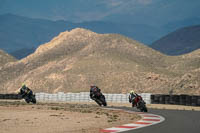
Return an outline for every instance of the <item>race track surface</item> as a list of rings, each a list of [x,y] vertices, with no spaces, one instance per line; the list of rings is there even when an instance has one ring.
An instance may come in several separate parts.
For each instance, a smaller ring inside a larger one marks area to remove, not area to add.
[[[169,110],[153,109],[149,109],[149,112],[147,113],[150,113],[163,116],[165,119],[165,121],[161,123],[147,127],[141,128],[142,129],[137,129],[130,131],[126,131],[122,133],[200,133],[200,111],[192,111],[174,110]],[[127,107],[116,107],[118,108],[127,110],[131,110],[138,111],[138,110]]]

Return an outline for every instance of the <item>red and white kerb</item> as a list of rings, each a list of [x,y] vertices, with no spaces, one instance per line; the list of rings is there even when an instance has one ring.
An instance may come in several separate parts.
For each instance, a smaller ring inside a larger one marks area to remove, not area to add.
[[[100,130],[100,132],[105,133],[116,133],[125,131],[132,130],[145,127],[148,126],[149,126],[163,122],[166,119],[163,117],[158,115],[146,113],[136,113],[139,115],[143,118],[142,119],[138,121],[128,124],[125,124],[123,125],[110,128],[108,128]],[[126,111],[124,112],[129,112],[129,113],[132,111]],[[135,113],[137,112],[133,112]]]

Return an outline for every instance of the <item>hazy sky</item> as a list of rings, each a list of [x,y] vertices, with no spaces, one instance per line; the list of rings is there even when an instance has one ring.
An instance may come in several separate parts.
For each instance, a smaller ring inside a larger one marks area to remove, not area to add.
[[[0,14],[11,13],[24,16],[36,18],[42,18],[54,20],[58,20],[62,19],[75,22],[90,21],[98,20],[105,21],[110,21],[126,23],[133,23],[137,24],[140,23],[152,25],[163,25],[174,21],[178,21],[186,19],[196,18],[200,18],[199,11],[200,13],[200,0],[0,0]]]

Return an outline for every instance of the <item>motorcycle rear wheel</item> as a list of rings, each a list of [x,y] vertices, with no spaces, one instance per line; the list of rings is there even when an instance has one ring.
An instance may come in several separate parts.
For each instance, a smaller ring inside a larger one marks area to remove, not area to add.
[[[145,112],[148,112],[148,109],[146,107],[142,110]]]

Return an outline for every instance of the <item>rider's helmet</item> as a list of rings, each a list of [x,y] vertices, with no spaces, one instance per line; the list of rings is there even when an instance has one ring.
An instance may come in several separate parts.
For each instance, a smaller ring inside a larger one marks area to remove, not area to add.
[[[90,88],[93,88],[94,86],[95,85],[91,85]]]
[[[130,94],[134,94],[134,91],[132,90],[131,89]]]
[[[26,88],[25,82],[24,84],[23,82],[21,88],[24,89]]]
[[[91,88],[93,92],[96,92],[98,90],[97,86],[93,85],[91,85]]]

